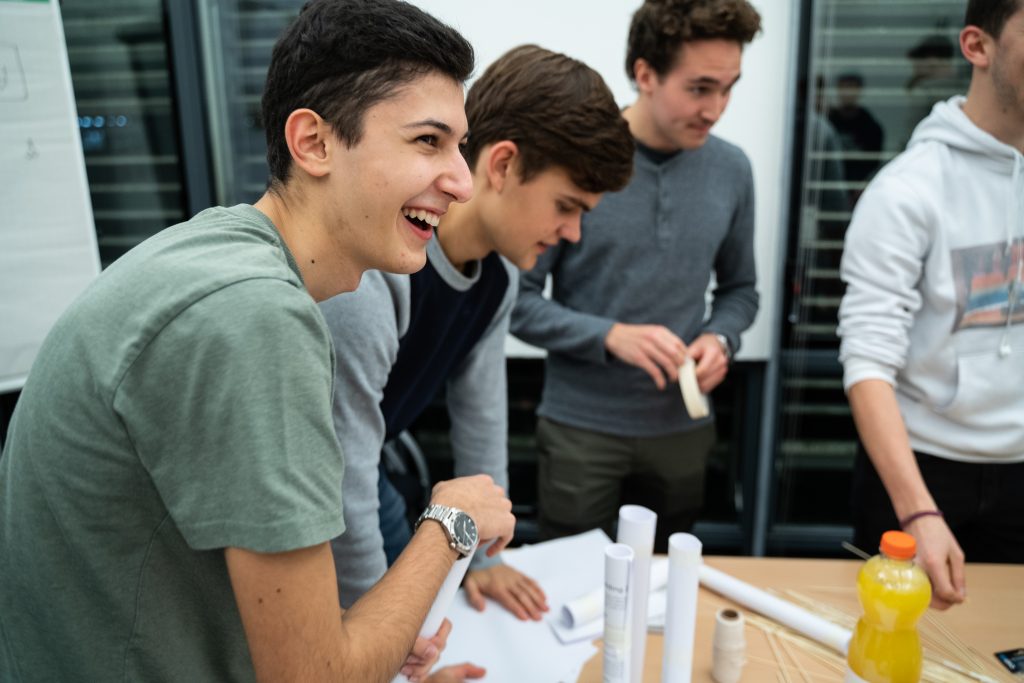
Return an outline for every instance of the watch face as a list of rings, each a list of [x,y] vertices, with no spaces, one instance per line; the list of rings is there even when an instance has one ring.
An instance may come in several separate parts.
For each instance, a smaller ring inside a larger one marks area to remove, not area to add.
[[[478,532],[475,523],[470,516],[464,513],[458,513],[453,521],[453,527],[455,539],[458,544],[466,548],[471,548],[476,545],[478,538]]]

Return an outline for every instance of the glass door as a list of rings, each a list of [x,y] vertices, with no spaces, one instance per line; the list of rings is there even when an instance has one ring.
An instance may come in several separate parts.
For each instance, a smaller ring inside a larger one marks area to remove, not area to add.
[[[265,190],[268,177],[265,138],[260,118],[260,101],[273,46],[282,30],[298,13],[302,3],[293,0],[198,0],[199,32],[204,55],[203,75],[206,86],[216,200],[223,205],[256,201]]]
[[[182,172],[164,10],[162,0],[79,0],[62,3],[62,14],[92,202],[94,210],[100,256],[104,267],[151,234],[186,217]]]

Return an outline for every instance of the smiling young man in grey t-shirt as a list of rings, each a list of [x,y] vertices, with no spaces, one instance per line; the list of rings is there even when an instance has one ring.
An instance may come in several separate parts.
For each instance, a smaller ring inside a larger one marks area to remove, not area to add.
[[[459,147],[466,133],[462,82],[472,70],[472,49],[456,32],[406,3],[389,0],[317,0],[308,4],[275,47],[263,101],[271,185],[256,204],[208,210],[147,240],[108,268],[59,320],[42,346],[14,413],[0,463],[0,681],[390,681],[401,669],[416,678],[424,676],[443,645],[448,626],[430,640],[415,637],[443,580],[470,539],[436,523],[423,524],[392,570],[356,606],[341,612],[329,539],[341,533],[343,460],[331,419],[333,357],[329,332],[315,302],[355,288],[367,268],[409,273],[423,266],[429,235],[402,215],[408,206],[430,201],[442,207],[470,196],[471,179]],[[461,510],[476,522],[480,538],[504,546],[515,524],[506,495],[486,476],[442,482],[433,491],[432,503]]]

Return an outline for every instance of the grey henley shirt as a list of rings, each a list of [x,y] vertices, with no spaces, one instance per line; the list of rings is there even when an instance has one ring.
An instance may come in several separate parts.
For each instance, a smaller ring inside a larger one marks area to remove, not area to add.
[[[622,436],[647,437],[685,431],[707,421],[694,422],[687,416],[678,388],[672,384],[660,392],[647,373],[608,354],[603,341],[614,322],[664,325],[689,344],[704,331],[726,335],[734,352],[739,348],[740,333],[752,324],[758,308],[753,241],[754,196],[751,166],[745,154],[737,147],[712,135],[700,149],[684,151],[658,165],[637,151],[633,178],[623,191],[606,194],[596,208],[584,216],[581,241],[574,245],[564,242],[544,253],[534,269],[522,275],[519,299],[512,317],[511,331],[523,341],[547,349],[544,391],[537,414],[569,426]],[[553,287],[550,300],[541,294],[549,272]],[[713,273],[716,281],[709,306],[704,299]]]

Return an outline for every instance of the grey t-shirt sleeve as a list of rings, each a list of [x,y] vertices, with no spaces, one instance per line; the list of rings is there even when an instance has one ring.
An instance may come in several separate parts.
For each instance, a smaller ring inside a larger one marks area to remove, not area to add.
[[[521,273],[519,295],[511,317],[511,333],[525,342],[553,352],[559,352],[578,357],[593,363],[606,364],[610,358],[604,344],[607,335],[614,323],[613,319],[575,310],[559,302],[544,296],[543,292],[548,273],[557,278],[557,266],[564,243],[560,242],[539,257],[534,268]]]
[[[346,532],[332,541],[341,605],[347,609],[377,582],[388,569],[379,520],[378,470],[386,429],[380,404],[390,371],[397,358],[399,336],[405,332],[407,320],[409,277],[384,275],[376,270],[365,273],[358,289],[332,298],[320,304],[334,343],[336,358],[336,378],[333,405],[334,425],[347,461],[343,488]]]
[[[331,419],[332,354],[326,327],[308,293],[278,279],[252,279],[229,285],[190,305],[154,335],[125,373],[114,394],[114,408],[125,425],[140,460],[167,509],[189,546],[198,550],[236,546],[260,552],[278,552],[316,545],[343,532],[341,482],[344,464]]]

